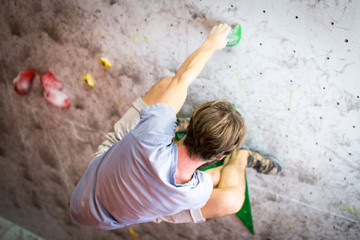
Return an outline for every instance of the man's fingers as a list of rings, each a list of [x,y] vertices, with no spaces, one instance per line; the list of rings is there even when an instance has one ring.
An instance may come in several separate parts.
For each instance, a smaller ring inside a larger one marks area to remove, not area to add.
[[[215,25],[213,28],[213,30],[223,31],[225,30],[230,31],[231,29],[231,28],[229,25],[225,24],[218,24],[220,25]]]
[[[232,28],[227,24],[220,24],[218,25],[219,29],[224,30],[229,30]]]
[[[229,25],[225,24],[217,24],[219,25],[215,25],[210,32],[208,38],[209,40],[216,49],[221,49],[225,47],[227,43],[227,39],[226,38],[231,30],[231,28]]]
[[[231,30],[231,27],[229,25],[225,24],[220,24],[215,26],[214,26],[212,30],[213,33],[218,34],[226,34],[226,37]]]
[[[228,34],[231,30],[231,27],[229,25],[225,24],[222,26],[224,31]]]

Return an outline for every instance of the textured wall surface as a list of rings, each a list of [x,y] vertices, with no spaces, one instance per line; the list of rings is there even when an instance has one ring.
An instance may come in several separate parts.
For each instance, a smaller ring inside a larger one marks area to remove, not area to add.
[[[360,239],[360,33],[360,2],[348,0],[220,1],[135,1],[105,0],[99,1],[1,0],[0,35],[0,215],[46,239],[131,239],[127,228],[111,231],[92,230],[78,226],[69,217],[67,205],[73,189],[89,163],[91,155],[115,122],[123,115],[133,100],[144,93],[162,77],[174,74],[186,57],[202,43],[213,25],[222,22],[230,24],[242,23],[243,36],[238,46],[217,52],[191,87],[181,115],[189,115],[197,105],[210,100],[225,99],[235,103],[245,119],[248,129],[245,146],[266,152],[285,160],[285,170],[278,176],[262,176],[251,169],[247,170],[255,233],[253,237],[235,216],[212,219],[200,224],[159,224],[149,223],[131,226],[140,235],[138,239],[262,239],[270,237],[277,239]],[[40,74],[50,69],[65,86],[64,92],[69,96],[72,106],[68,109],[59,109],[47,103],[43,96],[43,90],[37,74],[31,93],[21,97],[13,90],[12,81],[19,72],[30,67]],[[93,89],[83,84],[83,76],[91,72],[97,83]],[[98,58],[103,55],[111,59],[113,66],[108,70],[99,64]]]

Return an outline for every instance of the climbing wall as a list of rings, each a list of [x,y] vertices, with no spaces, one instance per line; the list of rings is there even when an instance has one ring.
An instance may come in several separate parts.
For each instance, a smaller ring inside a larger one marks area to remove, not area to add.
[[[360,2],[348,0],[248,1],[158,1],[104,0],[100,1],[2,0],[0,11],[0,200],[0,216],[45,239],[131,239],[135,232],[139,235],[137,239],[272,239],[360,239],[360,233],[360,52]],[[242,25],[242,38],[239,45],[216,52],[198,78],[191,86],[180,116],[189,116],[194,108],[205,101],[225,99],[234,103],[245,119],[248,131],[244,146],[274,155],[284,161],[285,167],[280,176],[264,176],[248,168],[247,174],[255,235],[251,235],[235,215],[210,220],[200,224],[141,224],[113,231],[94,230],[80,227],[68,215],[68,202],[75,185],[90,162],[91,156],[112,126],[125,112],[135,98],[142,95],[161,77],[174,75],[181,64],[206,38],[212,26],[222,22]],[[49,70],[64,83],[63,93],[68,96],[71,106],[65,109],[57,108],[46,101],[38,75]],[[26,96],[19,96],[13,89],[13,79],[24,69],[32,69],[37,73],[31,90]],[[90,73],[96,82],[92,88],[84,84],[83,76]],[[98,59],[102,56],[107,57],[113,65],[109,68],[100,65]]]

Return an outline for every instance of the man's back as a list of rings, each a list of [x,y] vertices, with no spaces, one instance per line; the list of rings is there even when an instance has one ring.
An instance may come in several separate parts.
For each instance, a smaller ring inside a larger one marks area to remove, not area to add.
[[[141,119],[139,124],[127,135],[104,154],[94,159],[73,193],[71,204],[72,218],[85,225],[106,229],[112,229],[122,227],[129,224],[153,221],[160,216],[172,215],[184,209],[201,208],[209,198],[212,190],[212,182],[208,174],[196,171],[191,181],[183,185],[175,184],[174,175],[176,171],[178,153],[177,146],[172,144],[176,123],[176,118],[174,110],[166,104],[156,104],[142,110],[140,114]]]

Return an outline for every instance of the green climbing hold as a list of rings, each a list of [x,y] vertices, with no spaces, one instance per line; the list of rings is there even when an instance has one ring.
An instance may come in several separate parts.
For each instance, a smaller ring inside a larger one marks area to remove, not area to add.
[[[245,199],[242,207],[239,212],[236,213],[236,215],[243,223],[249,231],[253,234],[254,234],[253,222],[252,218],[250,200],[246,174],[245,175],[246,184],[245,195]]]
[[[236,24],[238,25],[234,26],[230,32],[227,37],[228,41],[228,42],[227,46],[230,47],[234,46],[238,44],[241,38],[241,26],[240,24]]]

